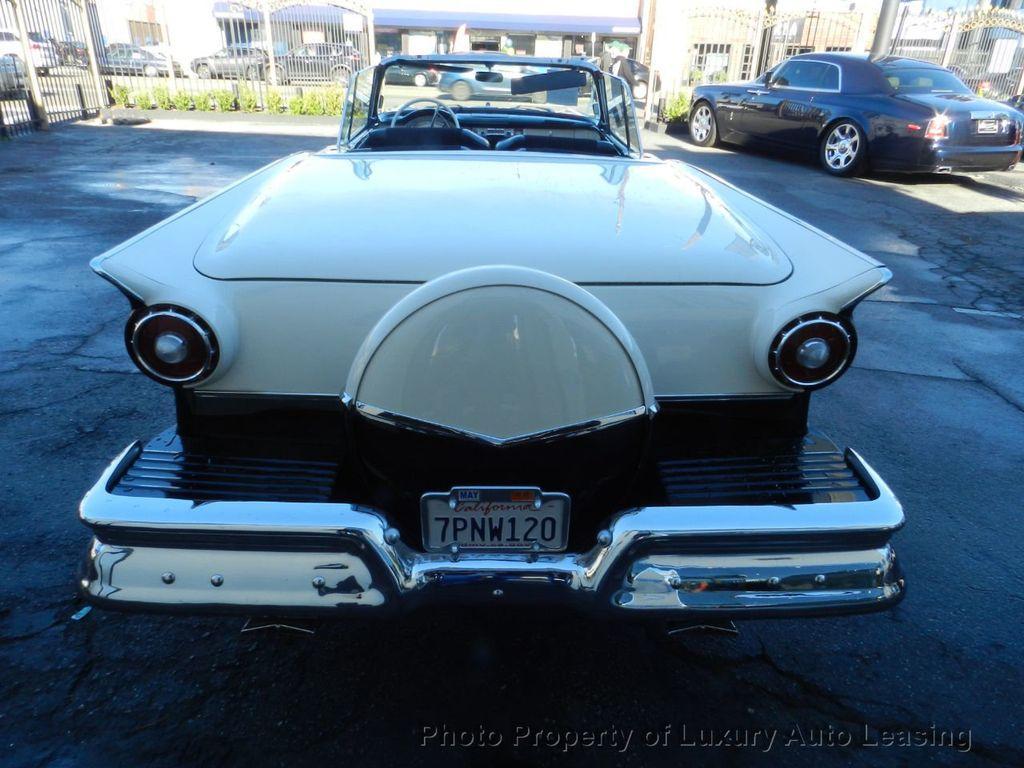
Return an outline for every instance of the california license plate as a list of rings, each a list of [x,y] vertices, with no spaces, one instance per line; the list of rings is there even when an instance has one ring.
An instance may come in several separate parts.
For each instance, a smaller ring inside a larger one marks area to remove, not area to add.
[[[979,134],[995,134],[999,132],[999,121],[994,119],[984,119],[976,121],[976,132]]]
[[[570,500],[565,493],[546,493],[532,487],[456,487],[447,492],[428,493],[420,497],[425,547],[428,551],[447,552],[471,550],[504,551],[562,551],[566,548]]]

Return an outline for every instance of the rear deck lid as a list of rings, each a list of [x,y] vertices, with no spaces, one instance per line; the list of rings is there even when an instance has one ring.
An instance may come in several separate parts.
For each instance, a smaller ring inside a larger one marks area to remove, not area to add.
[[[654,161],[506,152],[322,154],[303,156],[269,169],[265,180],[246,202],[234,204],[195,252],[195,268],[211,278],[235,280],[262,279],[419,283],[467,267],[504,264],[539,269],[580,284],[685,283],[768,285],[785,280],[793,270],[788,259],[765,234],[728,210],[715,193],[679,164]]]

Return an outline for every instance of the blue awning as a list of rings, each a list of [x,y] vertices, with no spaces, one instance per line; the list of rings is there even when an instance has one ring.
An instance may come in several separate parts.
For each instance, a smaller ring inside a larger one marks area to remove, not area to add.
[[[498,13],[437,11],[394,9],[382,9],[374,13],[375,25],[385,27],[442,30],[453,30],[466,23],[468,29],[514,32],[621,35],[638,35],[642,27],[637,17],[578,16],[572,15],[538,15]],[[337,6],[309,4],[285,6],[271,13],[272,21],[299,23],[341,23],[344,11]],[[262,12],[256,8],[235,2],[214,2],[213,14],[216,18],[257,23],[262,22]]]
[[[309,24],[324,23],[341,24],[347,12],[339,6],[310,4],[295,4],[271,12],[271,21],[276,22],[305,23]],[[213,14],[215,18],[259,23],[263,18],[262,11],[258,8],[235,2],[214,2],[213,7]]]
[[[464,23],[470,30],[489,30],[515,32],[563,33],[578,34],[613,34],[636,35],[640,33],[641,27],[638,17],[621,17],[554,15],[539,15],[496,13],[381,9],[374,13],[375,25],[383,27],[434,29],[456,29]]]

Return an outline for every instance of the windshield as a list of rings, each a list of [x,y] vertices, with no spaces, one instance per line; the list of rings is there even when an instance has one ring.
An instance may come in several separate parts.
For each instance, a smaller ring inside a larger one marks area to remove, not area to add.
[[[971,94],[970,89],[958,78],[947,70],[927,68],[902,68],[898,69],[885,69],[884,73],[889,83],[898,93],[946,93]]]
[[[585,117],[595,121],[598,109],[593,100],[593,80],[586,71],[575,68],[486,62],[397,62],[386,66],[381,91],[381,112],[391,112],[412,98],[425,97],[438,99],[457,111],[462,107],[478,108],[482,106],[527,109]]]

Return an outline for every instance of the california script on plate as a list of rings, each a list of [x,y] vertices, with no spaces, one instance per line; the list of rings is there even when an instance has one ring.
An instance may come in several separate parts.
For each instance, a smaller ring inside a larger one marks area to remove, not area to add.
[[[429,551],[452,551],[453,544],[459,550],[560,551],[565,549],[568,529],[569,497],[562,493],[543,493],[539,488],[523,487],[455,487],[450,492],[425,493],[421,499],[425,548]]]

